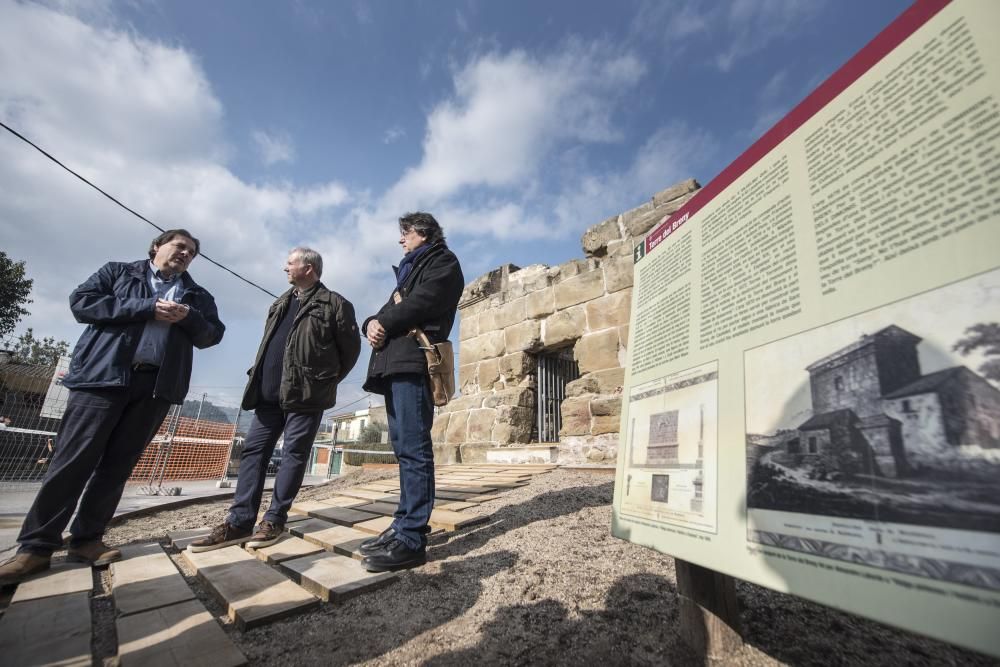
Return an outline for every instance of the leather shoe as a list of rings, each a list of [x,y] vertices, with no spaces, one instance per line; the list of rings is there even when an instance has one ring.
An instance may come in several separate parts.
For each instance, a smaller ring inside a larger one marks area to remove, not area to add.
[[[92,540],[69,548],[66,560],[70,562],[75,562],[86,563],[96,567],[103,566],[121,560],[122,555],[120,550],[108,546],[101,540]]]
[[[49,569],[51,557],[26,552],[22,552],[17,554],[12,558],[0,565],[0,586],[6,586],[12,584],[19,583],[28,577],[32,575]]]
[[[366,556],[374,554],[382,550],[388,542],[395,538],[396,532],[393,527],[389,527],[377,536],[366,540],[360,544],[358,549],[360,553]]]
[[[422,546],[417,549],[411,549],[398,539],[393,538],[384,546],[382,550],[366,557],[362,562],[363,567],[370,572],[383,572],[406,568],[424,564],[426,560],[426,548]]]

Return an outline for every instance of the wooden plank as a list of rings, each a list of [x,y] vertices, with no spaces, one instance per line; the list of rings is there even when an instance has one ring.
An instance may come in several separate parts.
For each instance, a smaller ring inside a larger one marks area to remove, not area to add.
[[[33,576],[20,584],[16,590],[12,599],[12,603],[82,592],[90,592],[93,588],[93,577],[90,565],[68,564],[56,566],[44,572]]]
[[[346,507],[350,508],[364,506],[372,501],[369,499],[364,499],[346,496],[334,496],[334,497],[323,499],[319,501],[331,507]]]
[[[392,572],[373,573],[367,572],[359,562],[351,558],[324,553],[288,561],[280,566],[305,589],[327,601],[335,601],[386,585],[396,579],[397,575]]]
[[[118,618],[116,622],[119,647],[118,657],[122,667],[134,665],[144,667],[237,667],[247,664],[247,660],[211,615],[198,600],[192,600],[129,616]]]
[[[304,535],[303,540],[317,546],[316,550],[320,551],[324,549],[337,552],[352,558],[361,542],[371,538],[371,534],[347,526],[331,525],[326,529],[309,532]]]
[[[294,513],[290,512],[286,518],[286,525],[300,521],[307,520],[310,518],[307,513]]]
[[[459,511],[473,507],[477,507],[479,503],[473,502],[456,501],[454,502],[446,503],[439,506],[435,505],[436,509],[455,511]]]
[[[283,535],[277,543],[266,547],[254,549],[250,548],[246,549],[259,559],[273,565],[291,559],[313,554],[323,550],[322,547],[291,535]]]
[[[331,506],[329,503],[317,501],[301,501],[293,503],[291,510],[301,514],[308,514],[314,510],[323,509]]]
[[[380,517],[359,523],[354,525],[353,528],[371,534],[376,535],[381,533],[390,527],[393,521],[393,517],[389,516],[380,516]]]
[[[111,564],[112,592],[119,614],[126,615],[141,612],[192,599],[196,597],[167,554],[156,543],[129,548],[123,554],[124,560]]]
[[[54,665],[88,667],[92,664],[91,645],[91,617],[89,592],[78,592],[54,597],[35,598],[12,604],[0,619],[0,656],[4,664],[14,666]]]
[[[190,543],[207,535],[211,532],[212,527],[200,527],[202,528],[187,529],[167,532],[170,545],[179,550],[185,550]]]
[[[448,488],[440,489],[435,491],[435,497],[438,498],[456,501],[463,501],[475,495],[480,495],[481,491],[475,491],[471,493],[468,491],[458,491],[457,488],[467,488],[465,487],[446,487]]]
[[[319,600],[240,547],[235,545],[216,550],[197,553],[183,551],[183,557],[196,570],[199,577],[227,608],[229,616],[241,631],[311,609],[319,604]]]
[[[351,526],[357,523],[374,518],[378,514],[349,508],[331,507],[319,510],[311,511],[310,516],[341,525]]]
[[[343,496],[351,497],[371,501],[380,501],[385,499],[389,494],[384,491],[374,491],[357,488],[350,488],[352,489],[340,490],[338,493]]]
[[[363,511],[378,515],[389,516],[393,516],[398,508],[398,504],[393,504],[386,502],[374,502],[363,507]]]
[[[430,525],[451,531],[468,526],[473,525],[487,521],[490,517],[439,509],[434,509],[431,514],[430,521]]]
[[[487,502],[499,499],[503,497],[501,494],[484,494],[472,496],[467,499],[470,502],[475,502],[480,503]]]

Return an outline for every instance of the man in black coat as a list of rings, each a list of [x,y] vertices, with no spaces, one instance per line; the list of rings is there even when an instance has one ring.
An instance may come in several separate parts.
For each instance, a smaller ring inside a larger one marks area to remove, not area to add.
[[[242,401],[242,409],[256,411],[244,444],[235,495],[226,520],[205,537],[188,546],[191,552],[207,551],[242,542],[257,549],[276,543],[283,532],[288,512],[300,488],[323,411],[336,405],[337,386],[353,368],[360,354],[361,341],[352,304],[340,295],[326,288],[320,280],[323,266],[322,257],[315,250],[299,247],[289,253],[285,270],[293,287],[275,301],[268,312],[263,336]],[[270,505],[255,533],[253,529],[261,501],[267,467],[278,440],[283,435],[282,461],[275,480]]]
[[[175,229],[159,234],[149,246],[149,259],[130,263],[108,262],[70,295],[70,308],[77,321],[88,325],[76,345],[63,385],[71,390],[47,474],[18,535],[19,549],[17,556],[0,566],[0,585],[15,583],[34,573],[48,569],[52,552],[62,547],[62,534],[79,502],[67,559],[101,566],[121,558],[120,551],[103,544],[103,533],[121,498],[127,478],[173,404],[182,404],[188,390],[194,347],[205,348],[218,344],[225,333],[213,297],[186,273],[201,245],[187,230]]]
[[[433,421],[433,399],[428,378],[426,357],[411,329],[421,328],[433,344],[446,340],[453,326],[465,281],[458,259],[447,247],[442,229],[433,216],[427,213],[410,213],[399,219],[400,243],[405,254],[396,272],[397,283],[395,291],[402,297],[398,304],[392,296],[377,314],[364,321],[362,331],[373,348],[364,390],[385,395],[390,439],[399,463],[400,479],[400,500],[391,526],[377,537],[362,543],[360,549],[366,556],[362,564],[370,571],[379,572],[425,563],[426,533],[434,499],[434,465],[431,432]]]

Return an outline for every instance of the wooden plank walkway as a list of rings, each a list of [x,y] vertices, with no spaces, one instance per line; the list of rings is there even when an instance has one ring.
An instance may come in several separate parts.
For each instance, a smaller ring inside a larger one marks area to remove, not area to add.
[[[90,565],[74,564],[63,564],[51,568],[51,569],[33,576],[19,585],[11,600],[12,604],[32,600],[81,592],[90,592],[93,588],[93,577]]]
[[[161,548],[158,543],[123,548],[123,560],[111,564],[112,592],[119,614],[127,615],[145,611],[194,599],[196,597],[170,558]]]
[[[313,554],[322,551],[323,547],[293,536],[287,533],[276,543],[270,546],[261,548],[247,548],[247,551],[254,555],[259,559],[271,565],[275,565],[286,560]]]
[[[51,665],[88,667],[92,664],[91,645],[91,627],[90,592],[88,591],[45,597],[33,597],[11,604],[0,620],[0,660],[3,664],[20,667],[32,667],[38,665]]]
[[[357,509],[342,507],[327,507],[327,508],[309,512],[310,516],[341,525],[350,526],[374,518],[378,515],[373,512],[362,511]]]
[[[319,600],[238,546],[230,547],[198,553],[182,552],[184,558],[197,572],[199,577],[227,608],[229,616],[241,631],[314,608]],[[309,522],[300,522],[292,525],[301,525]]]
[[[326,601],[335,601],[386,585],[397,579],[397,574],[392,572],[374,573],[367,572],[358,561],[344,556],[325,553],[287,561],[280,566],[305,589]]]
[[[201,603],[195,599],[119,618],[116,623],[119,646],[119,662],[124,667],[136,666],[147,667],[237,667],[247,664],[247,660]]]

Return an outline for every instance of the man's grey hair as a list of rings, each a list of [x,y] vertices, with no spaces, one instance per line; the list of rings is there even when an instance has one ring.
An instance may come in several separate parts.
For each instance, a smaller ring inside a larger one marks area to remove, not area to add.
[[[296,247],[290,251],[289,255],[297,255],[302,263],[312,266],[317,277],[321,277],[323,269],[323,261],[321,255],[316,251],[307,247]]]

